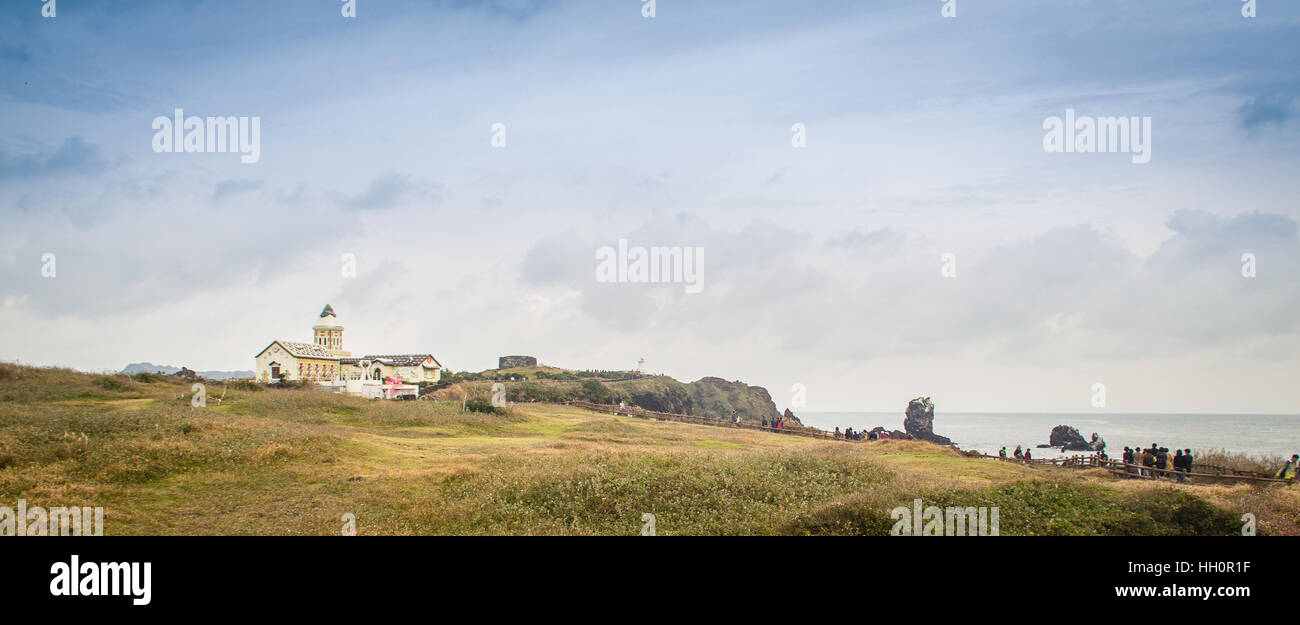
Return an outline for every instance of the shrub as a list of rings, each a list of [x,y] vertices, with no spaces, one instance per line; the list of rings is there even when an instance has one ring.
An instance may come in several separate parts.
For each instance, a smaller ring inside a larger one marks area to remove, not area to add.
[[[465,406],[469,411],[476,412],[494,414],[504,414],[505,411],[492,405],[489,399],[482,397],[475,397],[466,401]]]
[[[586,379],[581,384],[581,389],[585,399],[595,403],[611,403],[612,395],[610,391],[604,384],[597,380],[593,379]]]
[[[251,380],[245,379],[234,379],[228,381],[229,387],[236,390],[243,391],[249,391],[254,392],[263,391],[263,386]]]
[[[131,390],[131,387],[128,382],[109,376],[101,376],[94,381],[95,385],[104,390],[119,392]]]

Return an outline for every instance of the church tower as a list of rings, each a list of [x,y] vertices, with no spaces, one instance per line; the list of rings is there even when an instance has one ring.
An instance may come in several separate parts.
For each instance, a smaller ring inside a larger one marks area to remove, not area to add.
[[[321,312],[317,321],[313,326],[315,343],[330,350],[337,351],[342,351],[342,336],[344,327],[331,306],[327,304]]]

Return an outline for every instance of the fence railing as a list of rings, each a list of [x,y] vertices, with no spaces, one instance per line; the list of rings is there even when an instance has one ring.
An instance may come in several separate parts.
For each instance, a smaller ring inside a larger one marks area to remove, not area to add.
[[[1137,479],[1158,479],[1177,480],[1179,476],[1204,478],[1220,480],[1274,483],[1294,483],[1290,480],[1236,470],[1227,470],[1216,472],[1219,467],[1209,465],[1210,471],[1179,471],[1172,469],[1162,469],[1126,463],[1121,460],[1105,459],[1098,455],[1079,455],[1062,458],[1025,460],[997,455],[982,454],[982,457],[1016,463],[1040,466],[1052,466],[1076,468],[1103,468],[1113,475]],[[1203,465],[1193,465],[1199,467]]]

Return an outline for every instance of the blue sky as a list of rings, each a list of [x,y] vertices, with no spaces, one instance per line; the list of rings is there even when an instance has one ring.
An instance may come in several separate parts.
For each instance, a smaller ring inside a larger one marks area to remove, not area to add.
[[[957,0],[957,18],[941,18],[939,0],[847,2],[657,2],[654,19],[643,18],[638,0],[438,2],[357,0],[357,18],[344,19],[332,0],[174,3],[58,0],[56,18],[41,18],[39,0],[13,0],[0,11],[0,358],[98,370],[143,360],[210,369],[244,369],[271,338],[308,339],[310,319],[329,301],[347,322],[347,347],[372,352],[429,350],[452,369],[487,369],[501,353],[526,353],[567,368],[625,368],[644,356],[648,367],[686,380],[713,375],[765,385],[783,408],[795,383],[808,387],[808,410],[902,410],[912,396],[932,395],[941,410],[1090,411],[1091,385],[1103,382],[1113,411],[1297,412],[1300,181],[1300,5],[1258,0],[1258,18],[1245,19],[1239,1]],[[701,246],[707,250],[707,288],[696,296],[662,285],[596,283],[593,251],[621,238],[646,246]],[[261,160],[242,165],[237,155],[154,153],[150,122],[178,108],[190,115],[261,117]],[[1043,121],[1070,108],[1082,115],[1151,117],[1152,160],[1135,166],[1127,154],[1055,154],[1042,150]],[[342,253],[357,255],[358,278],[340,277]],[[1258,277],[1242,278],[1240,256],[1257,256]],[[57,278],[41,277],[43,253],[57,255]],[[491,147],[490,127],[506,125],[508,147]],[[807,148],[791,148],[791,125],[807,128]],[[940,276],[940,256],[957,257],[957,277]]]

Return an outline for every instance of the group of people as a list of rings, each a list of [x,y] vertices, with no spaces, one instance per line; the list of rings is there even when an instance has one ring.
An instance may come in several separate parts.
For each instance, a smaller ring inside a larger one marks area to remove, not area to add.
[[[834,430],[834,437],[838,439],[860,441],[862,440],[873,441],[891,438],[890,433],[879,428],[868,432],[864,432],[847,427],[842,431],[837,425]],[[915,437],[910,433],[906,435],[906,440],[915,440]]]
[[[779,430],[784,429],[783,417],[781,417],[768,420],[767,418],[763,418],[762,425],[765,429],[769,427],[775,430]],[[739,423],[738,417],[736,422]]]
[[[1190,449],[1176,450],[1174,455],[1170,457],[1170,450],[1153,443],[1151,447],[1142,449],[1126,447],[1122,457],[1128,473],[1149,477],[1162,477],[1175,476],[1178,482],[1186,482],[1188,478],[1186,474],[1191,473],[1194,457]]]
[[[1029,449],[1027,448],[1022,449],[1022,446],[1017,445],[1014,451],[1013,457],[1018,461],[1023,461],[1027,462],[1032,460],[1032,455]],[[999,449],[999,455],[1002,459],[1007,457],[1007,451],[1005,445]]]

